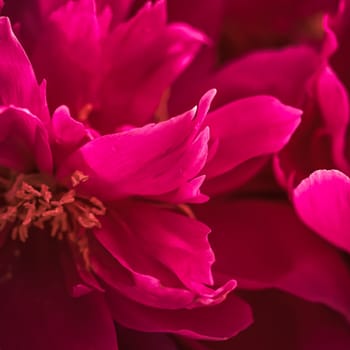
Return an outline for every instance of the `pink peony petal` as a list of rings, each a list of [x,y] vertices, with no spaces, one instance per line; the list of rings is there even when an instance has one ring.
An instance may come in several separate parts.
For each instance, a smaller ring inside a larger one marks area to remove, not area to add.
[[[147,260],[163,265],[180,279],[188,288],[192,288],[196,284],[214,284],[210,270],[214,257],[209,245],[207,237],[209,233],[209,228],[197,221],[164,208],[158,208],[147,203],[132,202],[128,205],[124,205],[114,213],[110,213],[114,219],[109,224],[105,223],[103,229],[94,231],[97,239],[112,253],[122,259],[124,264],[130,264],[135,269],[147,270]],[[125,227],[124,233],[120,235],[122,243],[115,236],[113,228],[115,220]],[[134,246],[134,251],[130,252],[130,246]],[[146,263],[140,263],[143,258]]]
[[[100,106],[97,106],[97,112],[91,115],[90,119],[94,127],[105,132],[114,132],[116,125],[129,124],[140,126],[153,120],[154,114],[160,102],[162,94],[177,77],[189,64],[205,40],[204,36],[199,32],[184,24],[166,24],[166,16],[165,1],[158,1],[153,5],[149,2],[129,21],[119,25],[112,31],[104,44],[105,49],[103,53],[104,61],[101,66],[105,68],[102,74],[102,84],[99,89]]]
[[[53,144],[55,163],[59,164],[70,154],[84,144],[93,139],[93,136],[89,130],[82,123],[77,121],[71,117],[68,108],[63,105],[55,110],[52,119],[52,134]]]
[[[296,210],[304,222],[324,238],[336,246],[350,253],[350,219],[349,215],[350,209],[350,179],[344,174],[336,170],[318,170],[305,179],[301,183],[294,191],[293,200]]]
[[[12,31],[9,19],[1,16],[0,21],[0,105],[14,105],[18,107],[27,108],[32,113],[42,120],[44,124],[49,124],[49,116],[46,103],[45,94],[45,84],[39,86],[35,77],[31,64],[22,47]]]
[[[148,125],[142,128],[136,128],[126,131],[97,138],[86,144],[70,156],[61,166],[58,170],[59,177],[63,178],[78,169],[89,176],[89,180],[80,187],[90,194],[95,194],[103,200],[112,199],[134,195],[151,196],[163,195],[179,189],[183,186],[187,186],[198,174],[203,167],[207,157],[207,143],[209,136],[207,127],[201,130],[201,126],[205,117],[208,105],[213,96],[213,92],[209,92],[201,100],[198,107],[198,113],[196,108],[182,115],[161,123]],[[185,190],[186,197],[189,191]],[[177,195],[176,202],[180,201]],[[199,191],[194,191],[195,195]]]
[[[182,288],[181,284],[175,287],[167,287],[156,277],[140,273],[136,271],[132,271],[130,267],[127,269],[114,257],[95,239],[91,239],[89,243],[91,251],[91,266],[95,274],[103,283],[103,288],[108,291],[117,292],[140,304],[157,308],[172,309],[184,308],[192,303],[194,298],[194,294],[188,290]],[[164,277],[164,268],[158,266],[156,273],[161,277]],[[150,261],[147,266],[151,265]]]
[[[292,134],[300,122],[301,111],[281,104],[277,99],[266,96],[259,96],[240,100],[227,105],[208,114],[207,120],[207,124],[210,128],[211,134],[211,138],[218,141],[218,146],[215,155],[208,163],[203,171],[209,179],[231,170],[235,167],[252,158],[277,152],[288,142]]]
[[[36,35],[37,42],[31,53],[31,60],[38,76],[48,80],[48,99],[49,105],[52,110],[63,104],[69,107],[74,118],[86,119],[88,115],[88,106],[93,106],[96,102],[95,97],[97,93],[98,78],[100,63],[101,46],[100,42],[104,34],[101,30],[96,12],[94,0],[82,0],[74,1],[70,0],[45,17],[42,30]]]
[[[270,50],[254,53],[235,61],[223,68],[215,74],[210,82],[212,86],[216,86],[221,92],[215,102],[215,106],[220,106],[234,99],[261,94],[272,95],[279,99],[284,103],[292,105],[299,105],[303,96],[306,82],[316,71],[320,67],[319,58],[316,52],[309,47],[305,46],[294,46],[278,50]],[[289,79],[284,79],[287,75]]]
[[[213,103],[212,110],[238,99],[259,95],[270,95],[277,98],[286,104],[294,106],[299,106],[303,101],[305,90],[305,86],[310,77],[320,68],[320,58],[318,54],[308,46],[291,46],[287,48],[272,50],[264,50],[252,53],[229,63],[220,69],[207,72],[195,80],[191,80],[191,89],[188,89],[189,81],[185,80],[181,81],[174,87],[174,91],[170,98],[170,111],[177,112],[187,108],[195,103],[201,94],[210,88],[214,87],[218,89],[219,93]]]
[[[116,260],[115,264],[121,264],[133,277],[136,283],[134,293],[139,293],[139,297],[135,297],[150,306],[171,308],[190,307],[214,304],[222,301],[225,297],[235,286],[235,281],[230,281],[220,288],[214,289],[207,286],[213,284],[211,269],[214,258],[207,239],[209,230],[206,226],[195,220],[174,212],[168,209],[150,205],[151,204],[134,202],[122,204],[102,220],[102,228],[95,230],[94,235],[107,252]],[[103,268],[108,260],[112,262],[111,258],[103,256],[101,250],[97,248],[93,264],[99,272],[95,272],[118,290],[122,291],[116,274],[114,278]],[[159,295],[154,304],[151,295]],[[118,236],[114,233],[118,231]]]
[[[189,310],[166,310],[151,308],[137,304],[116,293],[108,293],[109,304],[115,319],[118,323],[126,327],[146,332],[169,332],[184,335],[194,338],[219,340],[228,338],[235,335],[250,325],[252,321],[250,310],[248,305],[240,299],[231,294],[223,303],[209,307],[197,308]]]
[[[11,168],[21,172],[32,171],[37,167],[40,171],[50,173],[52,170],[52,156],[49,143],[48,134],[42,122],[35,116],[31,114],[28,110],[14,107],[1,107],[0,112],[0,166]]]

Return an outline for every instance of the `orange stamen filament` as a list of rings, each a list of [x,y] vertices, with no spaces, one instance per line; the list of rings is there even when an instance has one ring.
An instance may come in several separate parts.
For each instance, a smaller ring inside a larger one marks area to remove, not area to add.
[[[0,177],[0,186],[8,189],[3,195],[4,200],[7,205],[0,208],[0,231],[4,229],[9,223],[14,225],[11,232],[11,237],[13,240],[18,239],[23,243],[28,239],[30,227],[35,227],[41,229],[45,227],[50,227],[50,236],[60,240],[67,238],[77,245],[86,263],[88,263],[88,246],[86,230],[101,226],[98,216],[105,215],[106,209],[101,201],[94,197],[88,198],[77,197],[75,187],[81,183],[87,181],[87,177],[77,170],[71,177],[72,184],[73,188],[65,191],[59,191],[54,187],[52,191],[49,186],[44,183],[38,184],[39,177],[35,175],[29,175],[19,174],[14,181],[11,182],[6,179]]]

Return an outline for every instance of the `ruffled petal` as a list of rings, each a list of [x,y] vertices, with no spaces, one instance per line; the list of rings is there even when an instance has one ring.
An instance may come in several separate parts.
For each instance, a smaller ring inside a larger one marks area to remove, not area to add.
[[[81,186],[82,190],[90,194],[94,194],[103,200],[114,199],[133,195],[152,196],[152,197],[167,194],[189,184],[198,174],[204,165],[207,157],[207,144],[209,136],[209,129],[201,127],[214,92],[212,91],[203,97],[199,104],[198,108],[179,116],[158,124],[150,124],[142,128],[136,128],[126,131],[97,138],[86,144],[71,155],[61,166],[58,170],[59,177],[63,178],[78,170],[89,176],[89,180]],[[194,195],[199,191],[193,191]],[[196,182],[192,185],[197,187]],[[180,201],[177,196],[176,201]]]
[[[173,333],[201,339],[214,339],[212,340],[226,339],[235,335],[249,326],[252,321],[252,317],[250,309],[248,305],[236,296],[230,295],[223,303],[209,307],[197,308],[189,310],[165,310],[147,307],[133,302],[116,293],[108,292],[109,305],[116,321],[125,327],[147,332],[160,332]]]
[[[203,92],[213,87],[217,88],[219,92],[211,107],[215,109],[235,100],[247,97],[259,95],[270,95],[277,98],[286,104],[294,106],[299,106],[303,101],[306,83],[310,78],[320,67],[320,58],[318,54],[308,46],[292,46],[291,47],[275,50],[265,50],[250,54],[229,63],[218,70],[208,72],[195,80],[187,81],[180,81],[180,84],[175,86],[173,94],[174,98],[171,97],[169,102],[171,112],[177,112],[186,109],[194,103]],[[187,88],[190,82],[191,89]],[[183,93],[185,88],[186,94]]]
[[[240,100],[227,105],[208,114],[207,120],[207,124],[210,128],[211,134],[211,139],[219,141],[215,154],[208,162],[203,171],[209,179],[222,174],[231,170],[238,165],[252,158],[277,152],[287,143],[300,122],[301,111],[284,105],[274,98],[267,96],[259,96]]]
[[[61,106],[55,110],[52,119],[52,130],[51,137],[52,137],[55,160],[55,164],[60,164],[60,162],[84,144],[93,139],[94,137],[93,133],[80,122],[76,120],[71,117],[68,108],[64,106]]]
[[[344,174],[336,170],[318,170],[305,179],[301,183],[294,191],[293,200],[296,210],[304,222],[324,238],[333,244],[340,248],[350,252],[350,179]]]
[[[0,105],[14,105],[17,107],[27,108],[32,113],[42,120],[45,125],[49,125],[49,116],[46,103],[45,92],[45,84],[39,86],[35,77],[31,64],[22,47],[12,31],[9,19],[1,16],[0,21]]]
[[[195,220],[165,208],[154,206],[148,203],[132,202],[124,203],[113,211],[109,210],[109,215],[101,220],[102,228],[94,231],[95,237],[109,254],[109,259],[95,244],[93,263],[97,274],[109,284],[122,292],[120,281],[115,272],[115,277],[105,271],[107,260],[115,259],[115,264],[124,266],[135,282],[134,293],[140,294],[133,299],[150,306],[172,308],[191,307],[214,304],[222,301],[225,297],[236,285],[235,281],[229,281],[217,289],[212,288],[213,282],[211,267],[214,261],[214,257],[209,245],[207,237],[209,232],[209,228]],[[156,299],[151,297],[157,295]]]
[[[106,33],[102,33],[96,11],[94,0],[82,0],[74,1],[70,0],[60,6],[50,6],[56,9],[47,14],[43,21],[41,29],[32,40],[37,42],[32,49],[30,57],[38,77],[48,79],[48,100],[51,111],[63,104],[69,107],[74,118],[85,120],[88,115],[89,108],[96,103],[95,98],[97,92],[98,76],[101,65],[100,58],[102,36]]]
[[[25,109],[10,107],[2,107],[0,110],[0,165],[4,167],[10,168],[20,172],[33,171],[37,167],[40,171],[50,173],[52,170],[52,156],[47,131],[42,122],[35,116]]]
[[[102,75],[102,83],[99,89],[100,104],[97,108],[96,113],[91,115],[90,121],[94,127],[103,132],[114,132],[117,125],[127,124],[141,126],[153,120],[154,114],[160,102],[162,94],[178,76],[189,64],[205,40],[201,33],[184,24],[166,24],[166,14],[165,1],[160,0],[153,5],[149,2],[129,21],[119,25],[115,29],[109,36],[104,44],[105,51],[103,53],[104,61],[102,65],[105,69]]]
[[[184,308],[192,303],[193,299],[193,293],[181,287],[181,285],[173,287],[166,287],[157,277],[140,273],[130,268],[126,268],[114,257],[95,239],[90,239],[89,245],[90,249],[90,261],[92,269],[96,276],[100,279],[104,289],[116,292],[127,297],[137,303],[157,308],[172,309]],[[158,267],[158,275],[162,275],[161,267]],[[149,262],[148,269],[152,262]]]

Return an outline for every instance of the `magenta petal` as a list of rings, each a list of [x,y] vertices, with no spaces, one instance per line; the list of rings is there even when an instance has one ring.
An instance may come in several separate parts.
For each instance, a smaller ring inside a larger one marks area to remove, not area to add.
[[[350,192],[350,179],[344,174],[336,170],[318,170],[305,179],[301,183],[294,191],[293,200],[297,211],[304,222],[328,241],[340,248],[350,252]]]
[[[205,74],[204,77],[191,80],[191,89],[185,94],[182,92],[188,87],[189,81],[183,81],[179,90],[176,86],[176,94],[181,97],[174,96],[175,101],[170,100],[171,109],[176,111],[185,109],[192,105],[202,93],[210,88],[215,87],[219,92],[213,103],[212,108],[217,108],[238,99],[259,95],[272,95],[288,105],[298,106],[302,103],[306,85],[311,76],[319,69],[320,63],[320,58],[316,52],[309,47],[305,46],[294,46],[277,50],[265,50],[250,54],[231,62],[220,69],[214,71],[211,75]]]
[[[63,178],[78,169],[89,176],[89,180],[81,186],[88,193],[95,194],[103,200],[133,195],[151,196],[164,195],[188,185],[204,166],[207,156],[207,145],[209,133],[207,128],[200,130],[209,104],[214,92],[208,92],[201,100],[198,108],[179,116],[158,124],[150,124],[142,128],[131,129],[125,132],[102,136],[91,141],[72,154],[58,171],[59,176]],[[193,187],[197,187],[197,183],[193,183]],[[190,191],[186,190],[186,196]],[[194,191],[195,195],[199,191]],[[176,201],[180,201],[177,196]]]
[[[33,115],[27,110],[13,107],[5,108],[0,108],[0,166],[11,168],[21,172],[32,171],[37,167],[41,171],[50,173],[52,170],[52,158],[47,131],[43,124],[37,117]]]
[[[12,261],[12,278],[5,282],[1,282],[0,295],[2,301],[0,317],[0,327],[1,331],[0,342],[1,348],[9,350],[27,349],[44,350],[50,349],[55,350],[67,349],[76,350],[86,349],[97,350],[103,349],[110,350],[117,350],[114,327],[110,313],[106,305],[102,294],[95,293],[79,298],[72,298],[66,290],[59,262],[58,252],[46,236],[39,232],[21,247],[21,253],[17,261]],[[2,258],[6,248],[2,248],[0,259]],[[10,256],[14,256],[13,252],[9,251]],[[7,262],[1,260],[2,264]]]
[[[35,77],[31,64],[22,47],[12,31],[10,21],[5,17],[1,17],[0,20],[0,105],[12,105],[29,109],[34,114],[46,124],[50,122],[45,97],[45,84],[39,86]]]
[[[55,162],[59,164],[61,161],[74,151],[85,143],[89,141],[93,138],[89,130],[81,123],[72,118],[67,107],[61,106],[55,110],[52,119],[52,137],[54,144]]]
[[[140,273],[132,270],[129,266],[128,270],[118,262],[118,260],[102,247],[100,243],[95,240],[91,240],[90,244],[91,254],[91,265],[94,272],[104,283],[105,290],[111,290],[119,293],[138,303],[158,308],[171,309],[183,308],[189,305],[193,302],[194,294],[188,290],[180,287],[165,287],[158,278],[153,276]],[[159,276],[164,277],[163,269],[159,266],[157,271]],[[148,265],[152,263],[151,261]]]
[[[250,325],[252,321],[252,317],[250,309],[248,305],[240,299],[233,295],[228,296],[228,298],[220,304],[209,307],[196,308],[188,310],[165,310],[152,308],[137,304],[127,299],[116,293],[109,293],[108,296],[110,307],[116,321],[123,326],[141,331],[150,332],[164,332],[180,334],[194,338],[219,340],[228,338],[235,335]]]
[[[95,236],[111,257],[103,257],[101,250],[94,250],[93,265],[98,275],[117,290],[124,292],[117,277],[117,266],[114,267],[115,277],[107,273],[105,268],[107,259],[111,261],[112,256],[115,260],[115,265],[120,264],[131,274],[135,282],[134,293],[140,293],[132,299],[139,300],[145,304],[157,307],[175,308],[200,306],[218,303],[236,286],[235,281],[229,281],[222,287],[216,289],[207,286],[213,285],[211,270],[214,258],[207,239],[209,228],[195,220],[166,209],[144,203],[131,202],[124,203],[113,211],[109,211],[109,216],[102,220],[102,228],[94,231]],[[152,295],[158,297],[152,301]]]
[[[101,32],[96,12],[95,0],[82,0],[74,1],[70,0],[58,7],[46,16],[41,30],[34,39],[36,43],[31,52],[31,60],[38,77],[48,79],[48,102],[52,110],[63,104],[69,107],[74,117],[78,118],[86,106],[94,104],[97,88],[97,77],[100,67],[101,36],[105,34]]]
[[[211,133],[211,138],[218,141],[218,145],[214,157],[212,157],[203,171],[209,179],[222,174],[231,170],[236,166],[252,158],[277,152],[285,145],[300,122],[301,111],[284,105],[275,98],[266,96],[258,96],[244,99],[234,102],[208,114],[207,120]]]
[[[166,14],[165,1],[159,1],[152,5],[150,1],[128,22],[118,25],[106,40],[104,56],[106,60],[101,64],[105,69],[102,84],[100,88],[100,112],[93,116],[91,120],[94,126],[105,132],[111,132],[115,130],[115,126],[122,124],[129,124],[141,126],[153,120],[154,114],[160,102],[161,97],[164,92],[192,60],[205,40],[201,33],[184,24],[166,24]]]
[[[229,278],[237,279],[239,287],[260,288],[273,287],[278,288],[311,301],[320,302],[350,318],[350,272],[339,251],[310,231],[299,221],[292,208],[287,202],[279,201],[255,200],[237,200],[221,199],[199,206],[195,213],[197,217],[207,223],[214,230],[210,237],[210,241],[216,257],[216,262],[214,266],[214,277],[216,272],[223,274]]]
[[[214,261],[214,256],[210,248],[208,241],[209,228],[198,221],[164,208],[158,208],[149,204],[133,202],[129,205],[125,204],[114,213],[111,213],[113,221],[104,223],[103,228],[95,231],[96,238],[113,254],[117,256],[122,263],[141,271],[146,271],[148,266],[157,263],[177,276],[181,282],[189,288],[196,288],[196,284],[213,284],[211,272],[211,266]],[[114,220],[124,226],[124,233],[120,233],[120,240],[114,233]],[[155,271],[148,271],[149,275],[157,272],[156,268]],[[134,247],[132,252],[130,247]]]
[[[316,72],[320,65],[320,59],[316,52],[309,47],[305,46],[296,46],[278,50],[268,50],[255,53],[246,56],[239,60],[234,61],[216,73],[209,82],[210,86],[214,86],[221,92],[215,102],[215,106],[220,106],[234,99],[263,94],[275,96],[284,103],[292,105],[299,105],[302,101],[303,95],[305,92],[305,85],[312,75]]]

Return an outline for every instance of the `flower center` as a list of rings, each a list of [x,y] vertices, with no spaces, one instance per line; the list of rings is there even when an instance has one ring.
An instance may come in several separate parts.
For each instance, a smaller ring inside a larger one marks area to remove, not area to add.
[[[72,188],[68,189],[60,186],[51,177],[41,174],[15,174],[8,170],[1,169],[0,176],[0,197],[1,201],[0,214],[0,232],[4,230],[6,227],[10,227],[10,233],[13,240],[17,239],[24,243],[28,238],[31,228],[44,229],[49,231],[51,237],[61,240],[65,238],[77,245],[86,263],[88,263],[88,243],[86,233],[88,229],[101,226],[98,216],[105,215],[106,209],[101,201],[94,197],[86,198],[77,195],[75,187],[81,183],[87,181],[87,177],[77,170],[71,177]]]

